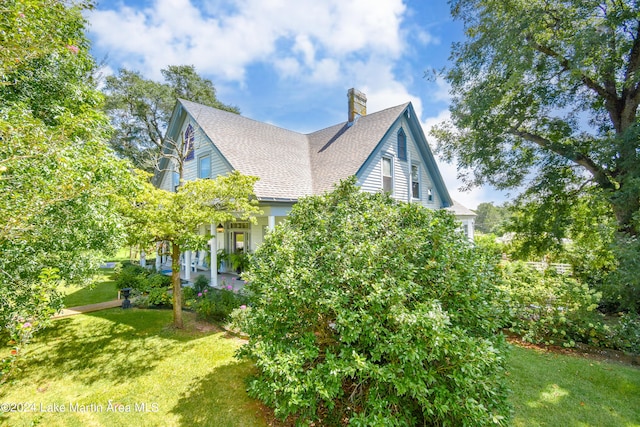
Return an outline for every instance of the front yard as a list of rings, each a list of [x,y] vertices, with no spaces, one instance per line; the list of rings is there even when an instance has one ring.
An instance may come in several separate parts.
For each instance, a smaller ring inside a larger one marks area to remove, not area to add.
[[[229,338],[209,325],[196,323],[192,314],[185,313],[186,327],[184,331],[171,330],[171,310],[124,310],[117,308],[55,321],[53,327],[39,334],[28,348],[13,382],[2,386],[2,402],[14,403],[16,411],[0,415],[0,423],[16,426],[44,425],[49,426],[128,426],[132,425],[169,426],[213,425],[218,426],[266,426],[257,402],[248,398],[244,390],[244,378],[251,373],[251,364],[237,362],[233,357],[234,350],[241,344],[236,338]]]
[[[187,326],[184,331],[171,330],[171,312],[167,310],[124,310],[117,308],[55,321],[54,326],[38,335],[28,348],[13,381],[2,386],[2,402],[15,404],[13,409],[22,411],[1,414],[0,422],[14,426],[44,425],[49,426],[124,426],[135,425],[158,426],[265,426],[270,424],[261,405],[246,395],[244,379],[253,372],[251,363],[235,361],[232,354],[243,343],[205,323],[196,322],[191,313],[186,313]],[[510,356],[509,375],[515,412],[514,426],[640,426],[640,368],[520,348],[514,348]]]

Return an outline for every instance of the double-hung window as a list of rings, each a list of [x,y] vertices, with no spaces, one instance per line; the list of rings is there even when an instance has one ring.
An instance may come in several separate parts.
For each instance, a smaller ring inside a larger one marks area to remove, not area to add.
[[[383,191],[391,193],[393,192],[393,166],[392,159],[388,157],[382,157],[382,185]]]

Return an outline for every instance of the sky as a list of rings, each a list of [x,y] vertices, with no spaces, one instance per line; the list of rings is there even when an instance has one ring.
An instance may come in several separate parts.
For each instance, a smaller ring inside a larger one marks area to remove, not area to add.
[[[162,81],[160,70],[170,65],[194,65],[198,73],[214,82],[220,102],[237,106],[244,116],[306,134],[347,120],[347,89],[354,87],[366,94],[369,113],[411,101],[431,146],[435,148],[435,139],[428,134],[430,127],[449,118],[450,86],[441,78],[424,78],[434,70],[440,70],[449,65],[451,43],[464,40],[462,24],[451,19],[447,0],[105,0],[98,0],[96,8],[86,14],[93,55],[104,67],[103,74],[115,74],[121,68],[140,71],[147,78]],[[508,197],[488,186],[461,192],[456,165],[439,161],[438,165],[452,197],[472,210],[481,202],[503,203]]]

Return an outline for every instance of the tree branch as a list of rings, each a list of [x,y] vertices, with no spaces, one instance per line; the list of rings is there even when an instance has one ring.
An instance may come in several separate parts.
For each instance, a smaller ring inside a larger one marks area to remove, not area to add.
[[[572,68],[570,61],[559,53],[547,46],[542,45],[535,41],[531,36],[527,36],[526,39],[533,48],[541,53],[542,53],[557,60],[560,65],[567,71],[572,70],[578,71],[581,77],[581,81],[589,88],[593,90],[598,94],[610,102],[615,102],[619,99],[615,91],[612,93],[600,85],[589,76],[579,69]]]
[[[598,184],[607,189],[615,189],[615,184],[607,172],[588,156],[582,153],[577,152],[569,147],[560,146],[545,138],[527,131],[520,130],[512,128],[507,131],[513,135],[524,139],[534,143],[540,147],[566,158],[583,167],[590,172]]]

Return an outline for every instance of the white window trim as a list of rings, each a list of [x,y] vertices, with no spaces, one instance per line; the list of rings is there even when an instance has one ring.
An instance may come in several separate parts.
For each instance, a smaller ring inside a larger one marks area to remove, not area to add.
[[[420,163],[412,163],[411,165],[409,177],[410,177],[410,188],[412,200],[422,200],[423,193],[422,188],[422,170]],[[418,197],[414,197],[413,192],[413,176],[412,172],[414,167],[418,168],[417,169],[418,194]]]
[[[197,161],[197,177],[200,179],[209,179],[211,178],[212,170],[212,158],[211,153],[208,153],[198,156]],[[202,177],[201,174],[201,161],[206,158],[209,158],[209,176],[207,177]]]
[[[384,160],[387,159],[390,161],[391,171],[391,191],[388,193],[393,196],[395,193],[395,187],[396,189],[395,181],[394,158],[392,155],[382,154],[380,162],[381,184],[381,188],[384,192],[384,177],[385,179],[384,170]]]

